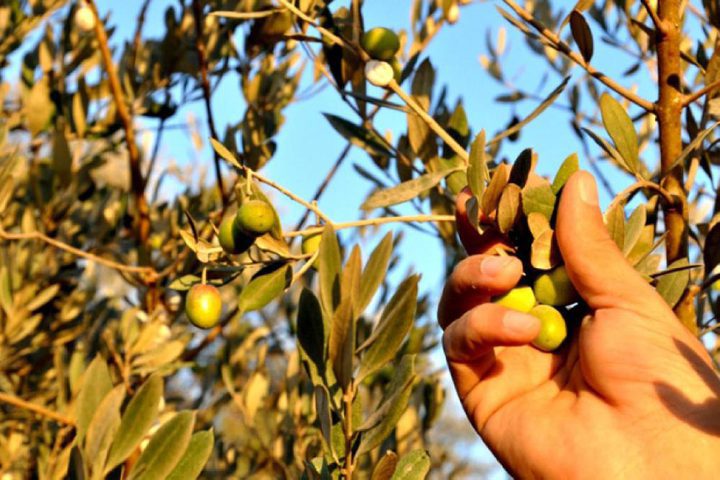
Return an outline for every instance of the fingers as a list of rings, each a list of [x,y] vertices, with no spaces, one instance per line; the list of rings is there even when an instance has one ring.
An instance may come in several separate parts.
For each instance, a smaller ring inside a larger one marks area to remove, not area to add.
[[[574,174],[568,181],[563,190],[558,211],[556,235],[569,277],[579,293],[593,310],[604,308],[624,308],[647,314],[657,310],[665,304],[649,283],[640,276],[626,260],[606,229],[598,204],[597,186],[592,176],[588,172],[581,171]]]
[[[459,396],[462,400],[483,378],[495,363],[495,347],[521,346],[529,344],[537,335],[540,329],[540,322],[536,317],[511,310],[495,304],[488,303],[474,308],[448,326],[443,335],[443,346]]]
[[[458,264],[445,285],[438,309],[438,317],[441,327],[445,328],[452,322],[477,305],[489,301],[492,296],[504,293],[516,285],[522,274],[522,264],[517,258],[508,256],[504,257],[488,255],[475,255],[465,259]]]

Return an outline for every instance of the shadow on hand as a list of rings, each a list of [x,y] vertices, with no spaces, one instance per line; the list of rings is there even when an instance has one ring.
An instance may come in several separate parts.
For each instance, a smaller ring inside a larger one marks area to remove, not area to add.
[[[671,412],[683,421],[697,429],[711,434],[720,436],[720,385],[717,372],[699,355],[685,343],[675,340],[675,346],[693,369],[712,391],[714,395],[701,403],[694,402],[684,392],[673,385],[665,383],[656,383],[655,387],[660,399]]]

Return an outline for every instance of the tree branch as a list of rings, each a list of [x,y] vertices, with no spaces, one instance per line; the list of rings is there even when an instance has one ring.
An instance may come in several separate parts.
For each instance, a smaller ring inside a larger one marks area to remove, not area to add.
[[[63,415],[50,410],[45,407],[24,400],[18,397],[8,394],[0,392],[0,401],[19,408],[30,411],[39,415],[66,425],[73,426],[75,425],[74,420]]]
[[[686,96],[683,101],[683,108],[688,106],[705,95],[710,93],[714,90],[720,87],[720,79],[719,79],[712,82],[701,89],[693,93]]]
[[[203,27],[202,7],[199,0],[193,0],[192,4],[196,34],[196,48],[200,72],[200,80],[206,112],[208,125],[211,137],[217,139],[219,138],[216,129],[211,103],[211,89],[208,77],[208,64],[205,45]],[[228,199],[223,185],[221,167],[221,158],[218,153],[213,150],[214,154],[214,165],[217,184],[223,206],[227,205]]]
[[[335,230],[369,226],[373,226],[391,223],[415,223],[438,222],[455,222],[455,215],[409,215],[405,216],[381,217],[377,218],[337,223],[332,223]],[[307,229],[283,233],[284,236],[290,238],[300,236],[312,235],[323,232],[323,227],[313,227]]]
[[[665,28],[662,21],[659,17],[656,11],[653,9],[648,0],[641,0],[642,5],[643,5],[651,19],[656,29],[657,30],[662,32]]]
[[[520,6],[514,0],[503,0],[517,15],[534,28],[549,42],[552,47],[567,57],[585,70],[589,75],[598,80],[614,91],[633,103],[650,112],[655,111],[655,105],[651,102],[637,95],[596,69],[580,55],[572,50],[567,43],[563,41],[553,32],[532,16],[530,12]]]

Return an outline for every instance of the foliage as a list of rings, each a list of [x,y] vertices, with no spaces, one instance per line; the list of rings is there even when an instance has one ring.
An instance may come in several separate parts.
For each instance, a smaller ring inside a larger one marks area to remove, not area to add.
[[[450,477],[479,473],[437,427],[445,397],[443,378],[429,358],[439,342],[429,298],[418,291],[419,275],[396,272],[404,236],[388,234],[366,255],[338,231],[352,229],[372,234],[376,225],[401,222],[442,239],[449,268],[464,254],[455,234],[454,199],[466,185],[470,189],[469,222],[479,232],[495,230],[534,278],[562,263],[554,241],[554,213],[565,182],[580,166],[577,154],[557,163],[552,181],[535,173],[539,160],[529,147],[516,156],[513,147],[521,131],[550,107],[566,109],[587,163],[616,197],[604,215],[611,235],[630,263],[653,284],[688,327],[706,335],[717,325],[720,297],[709,288],[720,279],[720,201],[713,185],[718,163],[716,133],[718,64],[716,29],[698,29],[695,50],[683,47],[682,84],[677,89],[683,130],[660,140],[659,163],[650,155],[657,129],[669,125],[659,109],[668,93],[651,102],[595,68],[597,32],[610,47],[631,51],[635,60],[625,77],[635,78],[658,62],[653,28],[660,28],[650,1],[579,1],[574,8],[541,0],[522,6],[507,0],[499,13],[524,35],[532,55],[548,63],[541,96],[514,85],[506,66],[505,30],[488,40],[482,66],[509,91],[495,100],[512,107],[512,118],[504,128],[487,121],[474,134],[461,100],[452,105],[425,50],[441,28],[458,20],[458,0],[410,1],[411,29],[399,33],[402,74],[385,89],[368,88],[363,72],[368,56],[358,45],[365,29],[360,0],[345,8],[330,0],[197,0],[169,5],[159,38],[142,33],[149,0],[139,7],[136,36],[122,46],[113,37],[113,17],[99,19],[93,1],[13,0],[0,7],[0,66],[18,65],[19,79],[0,69],[0,423],[0,472],[14,478],[197,478],[397,478]],[[331,84],[355,118],[326,113],[329,124],[349,144],[336,167],[354,146],[368,153],[368,163],[355,168],[374,188],[362,204],[364,219],[343,223],[332,221],[313,199],[303,199],[261,173],[273,158],[286,107],[298,98],[307,56],[314,82]],[[215,178],[197,180],[197,167],[184,172],[157,166],[163,132],[186,105],[205,105]],[[227,254],[218,244],[218,227],[241,205],[255,199],[273,205],[274,226],[240,255]],[[225,312],[219,324],[206,332],[191,326],[183,311],[184,293],[200,282],[218,286]],[[232,125],[216,126],[210,101],[216,84],[227,78],[238,78],[245,109]],[[408,128],[395,138],[378,133],[373,120],[386,109],[404,111]],[[282,195],[308,209],[303,221],[292,230],[274,208]],[[604,173],[611,164],[634,183],[617,195]],[[142,125],[155,125],[155,146],[140,149],[134,133]],[[296,238],[322,234],[318,252],[302,254]],[[707,11],[690,11],[703,26],[717,24],[714,2],[705,2]],[[76,11],[89,8],[97,20],[92,31],[75,24]],[[170,179],[186,187],[164,196]],[[396,205],[416,210],[416,215],[397,216]],[[529,102],[534,103],[521,118],[515,112]],[[311,215],[318,225],[305,226]]]

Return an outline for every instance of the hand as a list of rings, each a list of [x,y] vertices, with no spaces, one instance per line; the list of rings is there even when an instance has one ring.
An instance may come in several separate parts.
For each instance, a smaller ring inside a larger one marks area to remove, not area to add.
[[[518,478],[600,478],[604,479],[717,478],[720,461],[720,383],[704,346],[683,327],[663,299],[627,262],[606,231],[598,205],[597,188],[591,175],[580,171],[571,177],[563,191],[557,218],[557,239],[570,279],[591,310],[564,348],[554,353],[544,353],[529,345],[540,329],[538,319],[489,303],[490,298],[514,287],[523,272],[521,262],[515,258],[484,255],[471,247],[483,244],[467,226],[464,205],[468,197],[461,194],[458,199],[458,222],[462,240],[472,255],[458,264],[446,285],[437,315],[444,330],[443,344],[455,386],[468,417],[485,442],[508,471]]]

